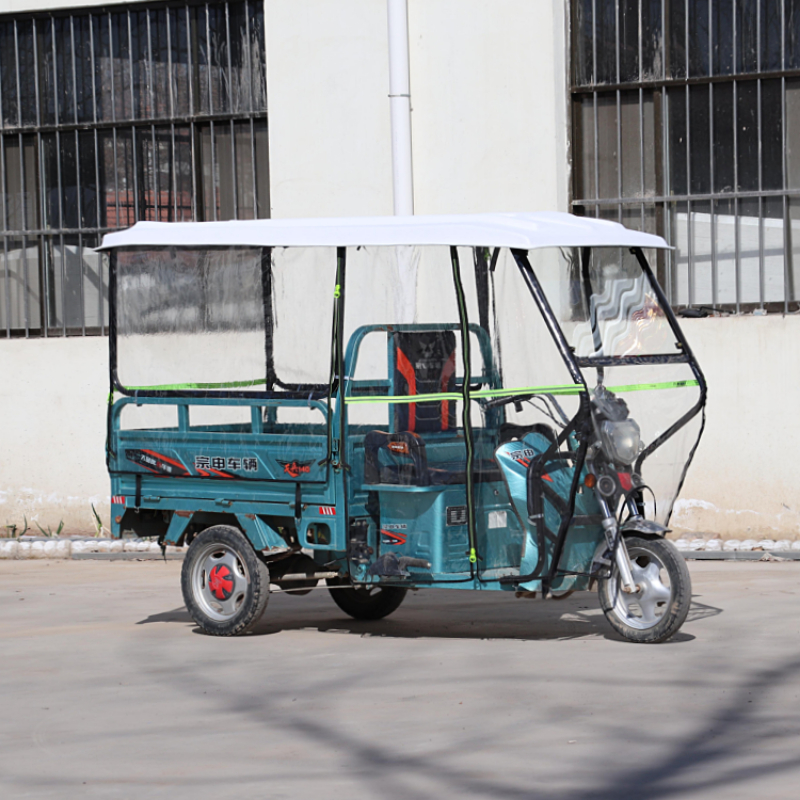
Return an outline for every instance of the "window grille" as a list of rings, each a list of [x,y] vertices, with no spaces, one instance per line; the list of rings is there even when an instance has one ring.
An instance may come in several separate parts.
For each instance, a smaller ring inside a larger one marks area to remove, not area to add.
[[[571,83],[574,211],[608,218],[664,236],[676,249],[658,256],[658,275],[675,307],[708,307],[739,312],[757,309],[787,313],[800,307],[800,6],[795,0],[572,0],[572,60]]]
[[[104,233],[143,220],[168,221],[268,218],[269,192],[264,17],[262,0],[232,0],[228,2],[148,4],[78,12],[0,16],[0,315],[0,337],[104,334],[108,325],[106,257],[94,252]]]

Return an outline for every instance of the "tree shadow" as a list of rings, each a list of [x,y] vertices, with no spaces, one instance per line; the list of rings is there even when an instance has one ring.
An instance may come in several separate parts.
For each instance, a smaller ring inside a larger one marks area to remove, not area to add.
[[[793,657],[771,668],[744,672],[725,697],[681,739],[665,740],[657,726],[638,728],[639,745],[658,746],[660,755],[649,758],[646,764],[632,757],[581,766],[592,771],[593,787],[556,788],[530,773],[534,760],[514,775],[490,776],[475,769],[465,770],[456,766],[465,748],[475,747],[479,758],[486,734],[483,730],[475,741],[456,741],[428,750],[398,748],[391,737],[360,736],[357,727],[342,726],[340,719],[305,713],[284,702],[280,694],[252,696],[230,684],[216,687],[221,710],[246,717],[253,726],[263,726],[266,734],[278,728],[302,742],[307,753],[333,752],[352,780],[360,783],[365,795],[420,800],[426,797],[470,797],[497,800],[596,800],[680,798],[687,796],[725,796],[747,781],[756,785],[761,778],[775,778],[800,769],[797,754],[765,753],[754,764],[753,747],[754,736],[768,743],[800,736],[800,723],[792,710],[773,700],[788,690],[800,667],[800,658]],[[320,679],[308,688],[308,707],[359,684],[369,672]],[[610,742],[623,741],[630,732],[627,723],[600,725],[602,737]],[[208,677],[189,669],[179,676],[182,692],[205,686]],[[271,768],[268,779],[288,784],[304,780],[300,773]],[[563,764],[563,769],[576,769],[577,750],[572,764]],[[542,679],[530,676],[534,685]],[[465,695],[475,690],[467,685]]]

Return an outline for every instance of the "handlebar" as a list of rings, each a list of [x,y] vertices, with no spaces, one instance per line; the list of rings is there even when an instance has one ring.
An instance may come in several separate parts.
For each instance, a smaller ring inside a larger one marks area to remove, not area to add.
[[[491,408],[500,407],[510,403],[519,403],[528,400],[533,397],[536,396],[535,393],[527,393],[518,395],[506,396],[482,401],[482,405],[486,408]]]
[[[522,394],[496,398],[494,399],[483,401],[484,408],[494,408],[503,406],[509,403],[518,404],[522,402],[528,401],[535,397],[539,397],[548,401],[559,417],[563,426],[566,426],[569,422],[569,418],[565,413],[561,406],[552,394],[536,392]]]

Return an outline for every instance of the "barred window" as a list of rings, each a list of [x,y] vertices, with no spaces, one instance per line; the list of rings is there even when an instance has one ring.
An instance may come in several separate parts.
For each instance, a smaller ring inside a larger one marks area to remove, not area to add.
[[[798,311],[800,303],[800,4],[792,0],[572,0],[572,59],[573,209],[662,235],[677,249],[658,255],[658,273],[672,303],[679,307],[708,307],[739,311]]]
[[[76,12],[0,16],[0,297],[0,336],[102,335],[108,324],[106,257],[93,251],[106,231],[128,226],[139,220],[173,221],[268,218],[269,192],[264,17],[262,0],[231,0],[211,3],[161,3]]]

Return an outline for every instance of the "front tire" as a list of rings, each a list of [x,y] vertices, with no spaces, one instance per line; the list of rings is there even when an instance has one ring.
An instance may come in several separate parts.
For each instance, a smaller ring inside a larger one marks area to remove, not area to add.
[[[349,585],[349,581],[338,579],[327,580],[331,596],[338,607],[350,616],[358,620],[375,620],[383,618],[394,612],[402,603],[408,590],[401,587],[354,587]]]
[[[255,626],[263,614],[269,598],[269,573],[266,564],[259,559],[253,548],[242,532],[231,526],[219,525],[204,530],[193,541],[184,560],[181,577],[182,591],[187,610],[203,633],[216,636],[231,636],[244,634]]]
[[[598,581],[598,592],[601,606],[611,626],[627,640],[638,643],[659,643],[671,638],[684,623],[691,603],[691,580],[685,560],[670,541],[663,539],[649,539],[633,536],[624,538],[631,562],[633,579],[640,588],[636,593],[626,594],[621,588],[618,571],[615,564],[609,577]]]

